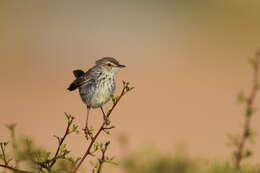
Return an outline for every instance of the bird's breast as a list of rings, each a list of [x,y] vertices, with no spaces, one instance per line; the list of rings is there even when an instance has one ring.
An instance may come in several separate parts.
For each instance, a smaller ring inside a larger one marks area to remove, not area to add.
[[[110,99],[115,90],[115,83],[114,76],[112,75],[102,74],[95,79],[91,80],[85,84],[80,87],[80,95],[81,97],[83,102],[87,105],[93,108],[96,108],[101,106],[108,102]]]
[[[105,78],[107,79],[101,80],[101,81],[97,83],[96,90],[96,91],[91,100],[91,106],[94,107],[99,107],[106,103],[110,100],[112,94],[114,93],[115,89],[115,83],[113,79],[114,78],[109,79]]]

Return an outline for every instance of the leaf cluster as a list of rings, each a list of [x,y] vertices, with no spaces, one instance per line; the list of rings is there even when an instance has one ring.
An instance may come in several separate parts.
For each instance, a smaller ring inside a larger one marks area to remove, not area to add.
[[[62,136],[54,135],[52,136],[57,139],[57,147],[55,152],[51,152],[44,149],[36,145],[30,138],[26,137],[16,137],[16,125],[14,124],[6,125],[11,134],[10,142],[0,142],[0,168],[4,168],[13,172],[18,173],[76,173],[86,157],[90,155],[95,157],[94,154],[99,153],[100,157],[97,156],[97,162],[93,167],[92,171],[96,173],[101,173],[101,170],[104,163],[107,163],[117,165],[115,161],[115,157],[110,157],[106,155],[106,152],[110,143],[111,142],[97,142],[98,138],[102,131],[103,132],[109,135],[111,129],[115,128],[115,126],[111,125],[109,118],[112,112],[122,97],[128,92],[134,88],[129,86],[129,82],[123,81],[123,88],[119,96],[113,96],[112,99],[113,105],[106,114],[102,109],[104,120],[99,129],[95,130],[94,128],[87,129],[88,131],[89,138],[86,137],[89,144],[85,146],[87,146],[85,154],[81,157],[74,157],[70,155],[71,151],[65,142],[68,137],[73,134],[79,134],[79,126],[75,122],[75,118],[69,114],[65,113],[67,124],[66,128]],[[28,168],[28,170],[19,169],[22,168]],[[11,152],[7,152],[8,147]],[[8,145],[11,143],[13,145]]]

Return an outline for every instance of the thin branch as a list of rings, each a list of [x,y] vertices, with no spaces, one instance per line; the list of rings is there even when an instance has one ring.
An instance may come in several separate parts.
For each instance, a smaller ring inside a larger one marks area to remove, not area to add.
[[[4,143],[0,143],[1,150],[3,158],[4,163],[6,164],[4,165],[8,165],[8,161],[7,161],[4,147],[5,144]]]
[[[250,135],[250,128],[252,116],[254,110],[254,106],[253,106],[259,87],[259,78],[258,80],[259,70],[260,53],[260,49],[256,54],[256,58],[254,62],[253,63],[253,71],[254,69],[253,76],[253,84],[250,95],[249,96],[246,100],[246,110],[245,117],[246,115],[245,122],[243,132],[243,134],[238,144],[237,152],[235,154],[235,164],[236,168],[240,168],[240,166],[241,162],[244,157],[243,155],[245,147],[246,142]]]
[[[63,136],[59,142],[56,152],[53,158],[51,159],[52,161],[50,165],[50,168],[56,163],[58,154],[59,154],[60,148],[64,141],[67,136],[69,135],[70,131],[70,126],[72,125],[74,118],[75,117],[70,117],[69,119],[68,117],[67,127],[65,132]]]
[[[101,159],[99,159],[99,166],[97,172],[97,173],[101,173],[101,171],[102,167],[106,160],[105,158],[105,154],[107,150],[108,146],[110,143],[109,141],[105,143],[105,147],[101,150],[102,154]]]
[[[91,139],[91,141],[86,151],[76,167],[74,169],[72,172],[72,173],[76,173],[83,162],[86,158],[87,156],[91,154],[91,149],[96,140],[100,134],[105,128],[106,124],[106,121],[104,121],[101,125],[99,129],[95,135]],[[123,82],[124,84],[124,86],[118,98],[114,101],[113,100],[113,105],[109,111],[105,114],[104,114],[103,110],[102,112],[104,117],[106,117],[106,120],[109,118],[112,112],[121,99],[126,93],[128,91],[132,89],[133,88],[129,88],[129,83]]]
[[[16,124],[14,123],[12,124],[6,125],[6,126],[10,131],[11,141],[13,153],[14,154],[15,168],[19,168],[18,167],[19,162],[16,156],[17,152],[18,152],[17,150],[16,135],[16,130],[15,132]]]
[[[106,122],[107,120],[107,118],[102,106],[100,108],[102,112],[104,121]]]
[[[0,164],[0,167],[8,169],[18,173],[32,173],[34,172],[25,171],[9,166],[9,162],[11,161],[8,161],[6,156],[5,149],[5,148],[8,143],[6,142],[2,143],[1,141],[0,146],[3,158],[4,164]]]
[[[103,130],[109,130],[115,128],[115,126],[112,126],[108,127],[104,127]]]
[[[65,114],[67,118],[67,125],[64,135],[61,137],[53,136],[57,138],[58,142],[58,146],[54,155],[52,158],[47,160],[43,162],[34,162],[37,164],[41,167],[47,169],[49,173],[50,172],[52,171],[51,169],[54,165],[59,158],[60,160],[59,154],[61,150],[61,146],[62,146],[67,136],[71,133],[70,129],[72,124],[73,124],[75,118],[72,116],[65,113]]]
[[[6,165],[0,164],[0,167],[2,167],[13,171],[17,173],[33,173],[35,172],[26,171],[17,169],[12,167],[8,165]]]

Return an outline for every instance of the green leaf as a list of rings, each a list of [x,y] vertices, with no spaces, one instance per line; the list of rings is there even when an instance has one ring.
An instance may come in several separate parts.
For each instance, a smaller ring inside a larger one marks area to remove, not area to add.
[[[94,128],[92,127],[91,126],[88,130],[88,132],[89,136],[93,137],[94,132]]]
[[[135,88],[133,87],[129,87],[130,83],[125,81],[123,81],[124,91],[124,93],[126,93],[132,90],[133,89]]]
[[[246,96],[245,96],[243,91],[241,91],[240,93],[239,91],[237,98],[237,102],[240,104],[245,103],[247,99]]]
[[[119,96],[111,95],[112,101],[114,104],[118,101]]]
[[[250,129],[249,132],[249,134],[248,139],[250,144],[255,144],[255,142],[257,134],[254,130]]]
[[[74,131],[77,135],[79,133],[78,126],[79,125],[73,124],[69,132],[70,133],[74,133]]]
[[[66,144],[62,144],[60,147],[60,151],[63,152],[67,151],[66,150]]]
[[[113,160],[115,160],[115,157],[109,157],[111,158],[107,157],[105,160],[106,163],[112,164],[118,166],[119,164]]]
[[[93,148],[94,148],[93,152],[95,152],[104,148],[104,144],[101,142],[96,142],[95,144],[94,142]]]
[[[251,150],[247,149],[243,154],[243,157],[247,158],[252,156],[253,154]]]
[[[51,154],[50,152],[43,152],[42,151],[41,156],[44,160],[48,160]]]
[[[110,135],[110,131],[106,130],[103,131],[108,135]]]
[[[252,107],[248,107],[246,110],[246,116],[250,116],[257,111],[256,110],[256,109]]]

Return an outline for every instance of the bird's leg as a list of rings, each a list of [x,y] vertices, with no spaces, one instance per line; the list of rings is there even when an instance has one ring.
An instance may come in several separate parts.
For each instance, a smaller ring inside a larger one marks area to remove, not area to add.
[[[90,134],[88,126],[88,122],[90,110],[90,107],[87,106],[87,112],[86,119],[85,128],[83,129],[86,137],[88,140],[88,137]]]
[[[104,111],[102,105],[100,108],[102,112],[104,121],[106,124],[108,120],[108,117],[107,117],[105,112]]]

